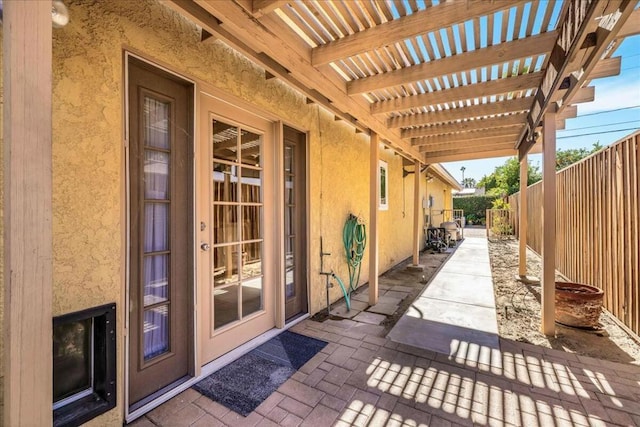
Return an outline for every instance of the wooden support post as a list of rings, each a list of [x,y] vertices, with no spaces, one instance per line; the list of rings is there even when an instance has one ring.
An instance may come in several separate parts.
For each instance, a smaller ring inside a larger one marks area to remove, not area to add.
[[[52,182],[52,31],[50,2],[24,1],[5,1],[3,13],[4,85],[4,278],[4,426],[52,426]]]
[[[380,186],[379,177],[379,139],[377,133],[372,131],[370,139],[370,205],[368,242],[369,248],[369,304],[373,306],[378,302],[378,226],[377,224],[378,220],[379,188]]]
[[[519,274],[520,278],[526,277],[527,270],[526,265],[527,231],[528,222],[527,219],[527,195],[528,173],[528,164],[527,155],[525,154],[520,161],[520,185],[519,208]]]
[[[420,193],[421,172],[420,174],[421,163],[416,159],[414,162],[415,167],[414,182],[414,212],[413,235],[413,265],[415,266],[419,265],[420,239],[421,200]]]
[[[555,259],[556,237],[556,131],[555,112],[548,112],[544,114],[543,135],[543,193],[542,220],[543,224],[542,247],[542,283],[541,332],[548,336],[555,336]]]

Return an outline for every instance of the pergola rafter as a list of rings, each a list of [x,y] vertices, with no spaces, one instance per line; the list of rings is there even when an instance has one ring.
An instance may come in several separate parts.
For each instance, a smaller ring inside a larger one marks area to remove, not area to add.
[[[503,43],[433,61],[428,62],[352,81],[347,84],[348,92],[351,95],[370,92],[386,88],[424,80],[426,76],[431,77],[438,77],[462,71],[466,71],[495,65],[519,59],[541,55],[549,51],[555,42],[557,35],[553,32],[547,32],[533,37],[516,40],[507,43]]]
[[[404,130],[402,132],[402,138],[412,138],[424,136],[439,135],[483,129],[493,129],[509,126],[525,124],[526,114],[511,114],[504,116],[499,116],[483,119],[470,120],[462,121],[440,125],[427,126]]]
[[[513,139],[514,135],[518,135],[522,129],[522,125],[517,126],[509,126],[492,129],[477,130],[466,132],[461,132],[449,134],[412,138],[412,145],[421,147],[424,146],[442,146],[451,147],[471,141],[475,141],[475,144],[482,143],[484,140],[491,139],[484,142],[491,142],[495,140],[499,137]]]
[[[361,132],[377,134],[381,142],[408,158],[426,162],[426,158],[405,139],[421,135],[434,137],[433,131],[452,133],[468,131],[467,126],[482,124],[500,128],[514,125],[511,113],[526,112],[528,125],[513,141],[514,148],[525,140],[541,122],[541,115],[551,103],[558,103],[557,127],[562,129],[565,120],[576,114],[561,114],[569,105],[594,100],[594,89],[586,86],[590,80],[620,73],[620,59],[603,50],[612,40],[638,33],[639,11],[633,12],[632,0],[621,0],[604,3],[588,0],[560,0],[547,2],[513,1],[509,2],[456,0],[448,2],[414,4],[409,11],[401,1],[363,0],[320,2],[308,0],[168,0],[167,4],[202,26],[204,30],[239,50],[264,67],[266,78],[278,78],[300,91],[311,101],[320,105]],[[554,46],[565,43],[568,36],[573,42],[571,51]],[[551,70],[558,75],[549,84]]]

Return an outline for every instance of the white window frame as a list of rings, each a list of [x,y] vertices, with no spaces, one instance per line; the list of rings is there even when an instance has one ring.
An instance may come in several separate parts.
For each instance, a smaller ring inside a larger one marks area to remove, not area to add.
[[[385,211],[389,209],[389,183],[388,162],[379,159],[378,184],[378,190],[379,202],[378,206],[380,211]]]

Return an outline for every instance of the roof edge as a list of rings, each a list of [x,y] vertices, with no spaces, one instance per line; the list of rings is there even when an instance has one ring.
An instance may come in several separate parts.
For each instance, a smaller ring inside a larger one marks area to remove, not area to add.
[[[436,174],[440,178],[445,182],[451,185],[453,189],[461,191],[463,187],[461,185],[449,172],[449,171],[440,164],[436,163],[430,165],[430,170]]]

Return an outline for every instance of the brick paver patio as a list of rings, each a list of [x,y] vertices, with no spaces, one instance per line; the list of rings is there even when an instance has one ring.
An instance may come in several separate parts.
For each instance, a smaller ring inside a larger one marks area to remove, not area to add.
[[[295,332],[325,340],[330,343],[297,372],[251,414],[245,418],[191,389],[180,394],[133,423],[137,427],[154,426],[178,427],[183,426],[427,426],[483,425],[498,426],[640,426],[640,366],[614,363],[523,343],[499,339],[499,349],[481,345],[482,340],[470,340],[449,353],[454,356],[391,341],[385,336],[390,329],[371,320],[373,312],[370,308],[352,319],[318,321],[306,320],[292,327]],[[380,278],[381,297],[398,304],[398,292],[406,295],[422,287],[418,279],[421,273],[415,273],[415,281],[405,270],[399,269]],[[365,293],[354,294],[354,301],[368,300]]]
[[[467,425],[568,426],[640,425],[640,367],[604,361],[522,343],[501,340],[501,369],[498,363],[472,365],[465,361],[451,359],[446,355],[396,343],[363,329],[361,324],[348,320],[328,320],[322,323],[306,320],[291,329],[296,332],[326,340],[330,343],[251,414],[245,418],[189,389],[135,422],[136,426],[294,426],[444,426]]]

